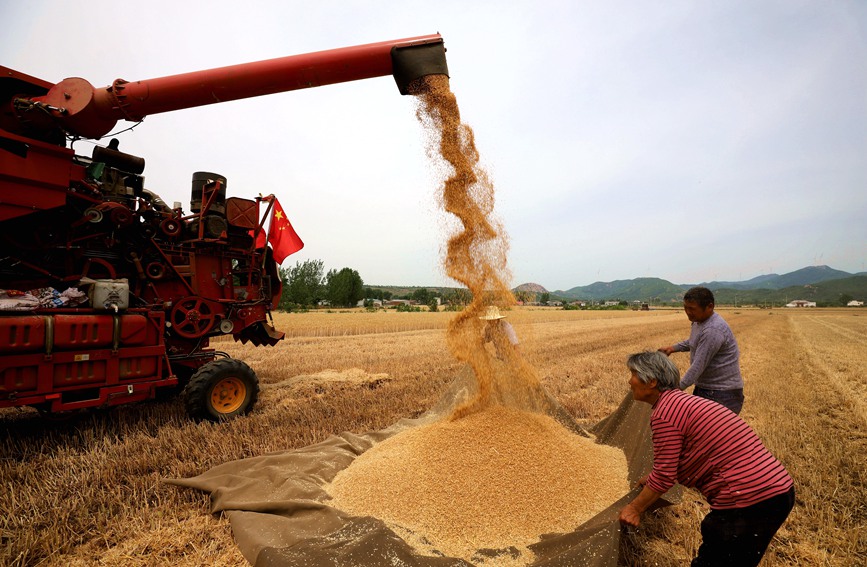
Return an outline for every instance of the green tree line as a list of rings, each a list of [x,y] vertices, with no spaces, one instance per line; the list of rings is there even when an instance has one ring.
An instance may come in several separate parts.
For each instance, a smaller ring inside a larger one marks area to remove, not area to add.
[[[280,276],[284,287],[278,307],[282,310],[290,311],[312,307],[323,301],[327,301],[330,305],[341,307],[355,306],[363,297],[363,281],[357,270],[347,267],[338,270],[332,269],[325,273],[323,260],[306,260],[302,262],[296,262],[295,266],[287,268],[280,268]]]
[[[391,291],[365,286],[358,271],[348,267],[326,271],[323,260],[312,259],[298,262],[293,266],[279,269],[283,290],[277,309],[288,311],[293,311],[311,308],[324,301],[335,307],[354,307],[361,299],[387,301],[393,299],[405,299],[414,301],[427,306],[432,311],[438,311],[437,297],[445,304],[447,309],[459,309],[473,301],[471,291],[463,288],[451,290],[442,294],[423,288],[417,289],[403,296],[395,296]]]

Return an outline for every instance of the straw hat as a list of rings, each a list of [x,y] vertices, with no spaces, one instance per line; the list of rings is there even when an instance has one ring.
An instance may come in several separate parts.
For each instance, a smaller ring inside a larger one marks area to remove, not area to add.
[[[495,320],[505,318],[506,316],[500,314],[498,307],[494,306],[488,306],[485,315],[479,317],[479,319],[486,320]]]

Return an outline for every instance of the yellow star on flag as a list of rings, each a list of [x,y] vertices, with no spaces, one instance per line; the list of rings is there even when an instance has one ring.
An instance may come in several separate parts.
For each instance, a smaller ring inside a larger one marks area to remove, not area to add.
[[[278,265],[288,256],[303,248],[304,244],[295,232],[277,199],[273,197],[273,207],[271,220],[267,234],[267,241],[272,247],[274,259]],[[257,240],[257,246],[261,247],[265,245],[265,235],[261,234],[262,243]]]

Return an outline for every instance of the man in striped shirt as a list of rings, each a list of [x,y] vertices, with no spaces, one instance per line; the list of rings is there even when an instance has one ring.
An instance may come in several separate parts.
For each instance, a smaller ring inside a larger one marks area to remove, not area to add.
[[[667,355],[677,352],[690,351],[690,366],[680,382],[680,389],[685,389],[694,384],[694,395],[714,400],[739,414],[744,403],[743,382],[740,370],[738,345],[729,326],[719,314],[714,313],[715,299],[712,291],[704,287],[694,287],[685,292],[683,304],[685,313],[691,322],[690,338],[673,345],[660,348],[659,351]]]
[[[679,387],[679,370],[662,352],[635,353],[626,361],[632,375],[629,381],[634,399],[651,404],[653,408],[650,419],[653,443],[653,465],[651,473],[638,481],[643,488],[640,494],[620,512],[620,523],[638,527],[641,514],[676,483],[696,489],[706,498],[712,510],[701,523],[702,542],[692,567],[719,566],[733,567],[758,565],[773,536],[785,520],[794,505],[794,483],[785,468],[764,446],[759,438],[745,421],[718,403],[682,392]]]

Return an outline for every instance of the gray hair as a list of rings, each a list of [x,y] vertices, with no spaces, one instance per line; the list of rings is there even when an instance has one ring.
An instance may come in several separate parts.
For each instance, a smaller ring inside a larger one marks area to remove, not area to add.
[[[628,368],[636,373],[637,377],[642,383],[646,384],[655,379],[660,392],[675,389],[679,389],[680,373],[678,369],[674,364],[664,353],[657,351],[648,351],[630,355],[626,363]]]

